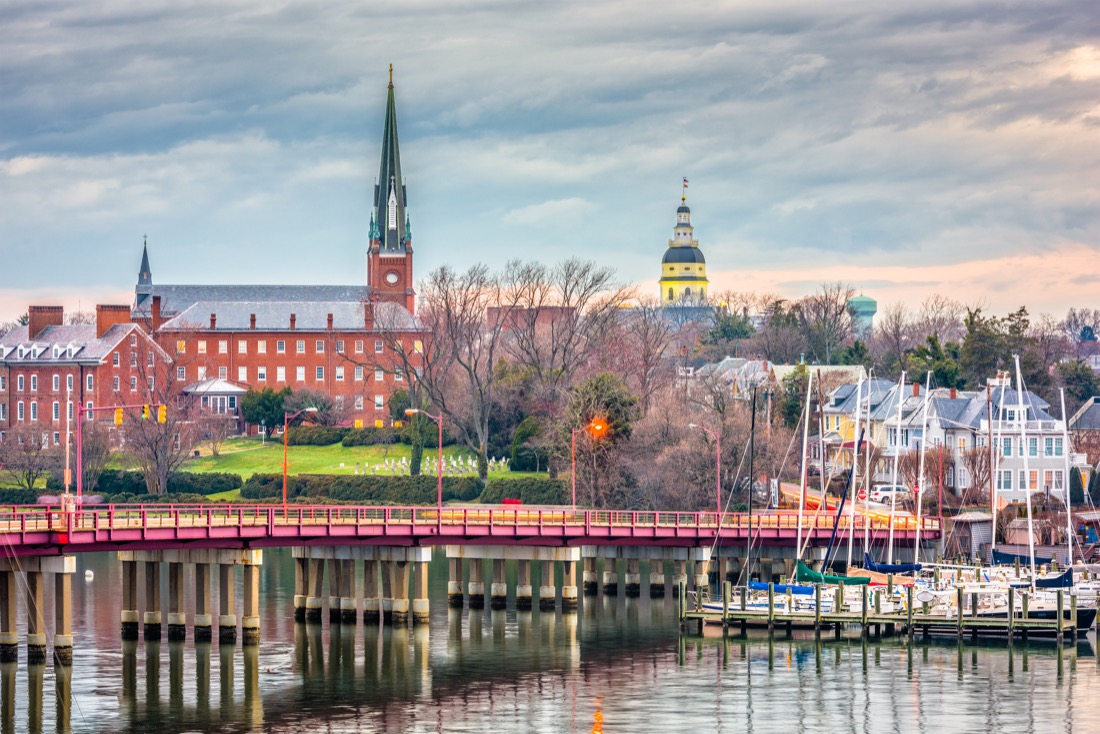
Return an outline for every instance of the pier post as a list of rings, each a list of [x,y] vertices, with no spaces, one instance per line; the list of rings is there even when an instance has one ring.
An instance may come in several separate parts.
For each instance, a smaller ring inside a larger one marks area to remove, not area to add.
[[[484,609],[484,588],[482,562],[482,558],[471,558],[469,562],[469,582],[468,586],[469,604],[470,609]]]
[[[355,594],[355,561],[347,559],[340,561],[342,567],[340,588],[340,623],[354,625],[357,621],[357,600]]]
[[[526,611],[532,608],[531,562],[527,560],[517,560],[517,569],[516,604],[517,611]]]
[[[15,570],[0,570],[0,663],[16,662],[18,658],[18,635],[16,627],[16,613],[17,607]]]
[[[496,610],[506,609],[507,604],[507,588],[505,572],[505,563],[504,559],[492,559],[492,581],[490,589],[490,608]]]
[[[448,558],[448,606],[451,608],[462,609],[464,601],[464,595],[462,585],[463,578],[461,557]]]
[[[771,636],[774,632],[775,613],[774,606],[775,597],[774,596],[774,583],[770,582],[768,584],[768,616],[767,620],[769,636]]]
[[[541,561],[541,579],[539,593],[539,608],[543,611],[553,611],[556,604],[556,590],[554,574],[554,563],[551,561]]]
[[[906,632],[907,636],[910,640],[914,637],[913,620],[914,614],[913,605],[914,597],[912,584],[906,588],[907,601],[906,605],[907,617],[907,628]]]
[[[237,622],[235,612],[235,599],[234,566],[219,562],[219,602],[220,606],[219,625],[219,644],[235,645],[237,633]]]
[[[242,645],[259,645],[260,637],[259,594],[260,566],[252,564],[245,564],[243,568],[243,592]]]
[[[576,581],[577,563],[573,560],[564,560],[563,565],[562,608],[563,612],[577,611],[578,606],[578,601]]]
[[[211,567],[209,563],[196,562],[194,572],[195,594],[194,639],[196,643],[209,643],[212,639],[212,620],[210,598],[210,571]]]
[[[307,592],[305,618],[306,623],[317,623],[321,622],[323,602],[324,559],[308,558]]]
[[[183,606],[183,564],[179,562],[169,562],[169,579],[168,584],[169,600],[167,620],[169,642],[186,640],[186,617]]]
[[[414,625],[428,625],[430,620],[430,608],[428,591],[429,583],[429,562],[419,561],[415,563],[414,584],[415,591],[412,606],[413,621]]]
[[[138,640],[137,585],[137,561],[123,560],[122,565],[122,599],[121,622],[121,639],[126,640]]]
[[[729,623],[729,614],[731,591],[731,585],[729,581],[724,580],[720,580],[722,590],[723,610],[722,625],[723,637],[727,636]]]
[[[403,626],[407,624],[410,609],[409,592],[411,564],[407,561],[395,561],[390,564],[391,568],[392,618],[392,624],[396,626]]]
[[[27,660],[28,664],[44,663],[46,659],[46,640],[44,614],[43,573],[39,571],[26,571],[27,646]]]
[[[631,597],[636,597],[640,596],[640,583],[639,560],[635,558],[629,558],[626,562],[626,570],[624,578],[624,588],[626,596]]]
[[[617,562],[617,558],[604,558],[604,567],[602,579],[602,588],[605,596],[614,596],[618,594],[618,585]]]
[[[843,584],[840,584],[834,591],[834,599],[833,614],[844,613],[844,601]],[[834,625],[834,636],[836,640],[840,640],[842,635],[842,622],[836,621]]]
[[[957,639],[961,641],[963,634],[964,610],[964,591],[961,585],[957,587]]]
[[[865,584],[860,587],[861,589],[861,638],[867,639],[869,633],[868,624],[868,603],[867,596],[868,586]]]
[[[340,623],[342,616],[341,601],[342,591],[343,561],[332,558],[327,560],[329,580],[329,623]]]
[[[596,570],[596,557],[583,557],[583,574],[582,578],[583,592],[586,596],[598,594],[598,578]]]
[[[1028,621],[1029,615],[1029,595],[1025,590],[1022,594],[1022,621],[1023,625],[1022,630],[1022,636],[1025,643],[1028,641],[1029,631]]]
[[[814,587],[815,606],[814,613],[815,614],[814,625],[815,638],[819,640],[821,629],[821,585],[815,582]]]
[[[1056,627],[1057,631],[1057,642],[1060,643],[1063,641],[1065,621],[1064,620],[1064,590],[1060,588],[1056,591],[1057,607],[1057,623]]]
[[[294,613],[294,620],[297,622],[304,622],[306,615],[306,605],[307,583],[309,568],[309,559],[306,557],[295,557],[295,590],[293,599]]]
[[[1009,632],[1008,641],[1011,646],[1015,632],[1015,589],[1010,586],[1007,591],[1008,599],[1008,628]]]
[[[663,598],[665,595],[665,585],[664,560],[653,560],[651,564],[649,580],[649,592],[651,598]]]
[[[71,665],[73,652],[72,623],[72,571],[65,570],[54,573],[55,599],[54,661],[59,665]],[[71,562],[75,571],[75,558]]]
[[[363,560],[363,624],[378,624],[381,618],[379,597],[380,585],[379,581],[380,565],[379,560]]]

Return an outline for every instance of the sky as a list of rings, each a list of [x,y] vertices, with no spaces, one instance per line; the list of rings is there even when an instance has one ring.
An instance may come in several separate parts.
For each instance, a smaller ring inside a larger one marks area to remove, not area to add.
[[[0,10],[0,322],[24,312],[28,303],[63,304],[68,309],[131,301],[144,237],[148,240],[154,283],[361,283],[364,279],[372,181],[377,176],[389,65],[393,63],[400,140],[418,278],[439,266],[580,257],[616,268],[621,279],[654,296],[684,177],[697,238],[707,258],[711,291],[749,291],[798,298],[825,281],[845,281],[885,306],[900,301],[916,306],[934,292],[1000,314],[1025,304],[1034,314],[1097,306],[1100,245],[1100,19],[1094,0],[1003,2],[769,0],[762,2],[407,0],[391,3],[333,0],[96,0],[7,0]]]

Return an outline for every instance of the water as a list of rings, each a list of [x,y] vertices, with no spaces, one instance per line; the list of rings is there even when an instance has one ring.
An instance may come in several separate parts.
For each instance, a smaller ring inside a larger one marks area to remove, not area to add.
[[[678,731],[757,732],[922,732],[965,731],[1028,732],[1100,732],[1095,703],[1100,692],[1100,672],[1093,637],[1060,650],[1050,642],[1008,649],[1003,645],[957,646],[954,641],[908,644],[902,637],[864,644],[855,638],[816,644],[809,635],[769,640],[764,632],[723,640],[718,629],[708,628],[705,638],[679,638],[672,599],[585,598],[578,614],[456,611],[446,608],[446,563],[439,552],[431,570],[431,630],[294,624],[292,615],[293,563],[287,550],[266,550],[262,578],[262,642],[257,650],[186,643],[122,643],[119,638],[120,565],[109,555],[81,556],[74,582],[75,660],[68,676],[51,665],[27,667],[24,648],[19,663],[0,667],[0,732],[71,731],[147,732],[248,731],[475,732],[655,732]],[[86,567],[96,572],[93,583],[82,580]]]

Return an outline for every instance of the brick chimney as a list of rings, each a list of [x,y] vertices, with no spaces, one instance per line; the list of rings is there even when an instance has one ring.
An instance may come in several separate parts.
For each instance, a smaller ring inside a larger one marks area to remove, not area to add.
[[[951,387],[953,388],[950,388],[949,395],[950,399],[956,399],[957,397],[957,391],[955,387]]]
[[[291,312],[289,322],[289,330],[295,330],[296,326],[296,314]]]
[[[62,326],[64,319],[64,311],[62,306],[28,306],[28,334],[30,340],[35,340],[48,326]]]
[[[153,295],[150,309],[151,317],[151,322],[150,326],[152,331],[156,332],[163,323],[161,308],[161,295]]]
[[[366,302],[364,305],[364,326],[366,330],[373,330],[374,326],[374,307],[372,303]]]
[[[332,332],[334,319],[332,313],[327,313],[327,330]]]
[[[130,307],[127,305],[103,305],[101,304],[96,306],[96,332],[97,338],[102,337],[113,325],[130,323]]]
[[[913,391],[912,393],[913,397],[919,397],[920,393],[920,382],[913,382]]]
[[[210,327],[209,325],[210,330],[216,330],[216,326],[217,320],[215,313],[211,313],[210,316]]]
[[[256,314],[251,312],[250,317],[250,330],[256,330]]]

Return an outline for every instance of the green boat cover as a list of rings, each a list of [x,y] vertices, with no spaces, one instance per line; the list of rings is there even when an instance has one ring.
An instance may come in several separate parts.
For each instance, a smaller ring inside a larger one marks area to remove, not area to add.
[[[797,564],[796,577],[796,581],[802,583],[807,583],[838,584],[843,583],[850,586],[867,585],[871,582],[870,578],[864,577],[854,577],[827,575],[814,571],[799,560]]]

